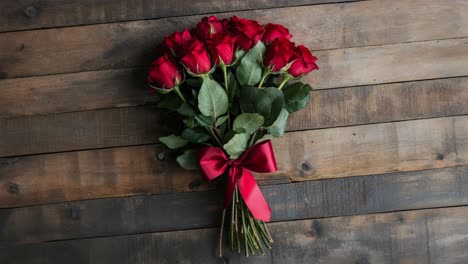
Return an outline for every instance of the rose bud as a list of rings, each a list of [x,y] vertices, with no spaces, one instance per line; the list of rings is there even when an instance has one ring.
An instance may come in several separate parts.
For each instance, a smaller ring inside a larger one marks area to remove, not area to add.
[[[167,49],[171,50],[171,51],[174,56],[178,57],[182,56],[182,55],[184,51],[184,46],[193,39],[192,35],[188,29],[184,30],[186,31],[180,32],[176,32],[164,38],[164,44],[166,45]]]
[[[308,48],[302,45],[301,46],[296,47],[293,55],[292,55],[290,60],[292,63],[288,70],[289,74],[296,78],[300,76],[304,75],[314,70],[320,69],[316,63],[317,58],[312,55]]]
[[[172,90],[176,86],[182,81],[182,76],[180,71],[176,64],[171,60],[167,54],[165,54],[154,61],[151,66],[149,72],[147,79],[149,84],[153,87],[165,90]]]
[[[233,16],[230,20],[230,24],[233,32],[236,37],[237,35],[236,46],[246,51],[256,45],[261,38],[264,32],[263,27],[256,21],[240,18]]]
[[[234,57],[235,50],[234,45],[236,38],[229,33],[225,32],[214,34],[211,38],[207,40],[207,44],[209,52],[210,52],[211,58],[214,64],[219,65],[221,64],[228,65],[232,64]]]
[[[285,38],[276,38],[268,47],[263,62],[265,67],[269,68],[272,72],[277,72],[281,71],[284,67],[288,66],[288,62],[289,62],[294,53],[294,43]]]
[[[209,17],[204,17],[197,25],[195,29],[195,33],[196,35],[199,40],[203,41],[207,40],[210,36],[212,34],[218,33],[223,31],[223,25],[221,21],[216,17],[215,16],[211,16]]]
[[[283,38],[290,39],[293,35],[289,34],[289,30],[283,26],[278,24],[276,24],[268,23],[265,27],[265,32],[262,39],[263,43],[268,44],[269,44],[278,38]]]
[[[212,66],[211,61],[204,44],[197,39],[194,39],[185,47],[184,54],[181,60],[182,63],[190,73],[197,75],[201,75],[207,73],[211,70]]]

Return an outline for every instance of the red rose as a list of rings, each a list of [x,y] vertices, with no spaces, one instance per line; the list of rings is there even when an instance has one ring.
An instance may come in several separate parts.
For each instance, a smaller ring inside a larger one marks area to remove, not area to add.
[[[181,59],[181,63],[191,72],[195,74],[199,75],[207,73],[211,70],[212,66],[210,59],[205,47],[202,42],[197,39],[193,39],[185,48],[183,57]]]
[[[236,38],[229,33],[224,33],[220,33],[214,34],[211,38],[207,40],[208,49],[210,53],[212,60],[214,64],[219,65],[222,63],[225,65],[229,65],[233,62],[235,50],[234,45]]]
[[[262,39],[263,43],[268,44],[269,44],[278,38],[283,38],[290,39],[293,35],[289,34],[289,30],[283,26],[278,24],[274,24],[268,23],[265,27],[265,32]]]
[[[173,54],[174,55],[178,57],[182,56],[184,50],[184,46],[192,40],[193,38],[189,30],[187,28],[185,31],[181,32],[176,32],[164,38],[164,42],[166,46]]]
[[[302,45],[301,45],[297,47],[296,48],[292,57],[290,61],[293,61],[289,69],[288,68],[288,73],[292,75],[294,77],[298,77],[306,74],[314,70],[319,69],[318,65],[316,64],[317,58],[312,55],[308,48],[307,48]]]
[[[236,41],[236,46],[246,51],[253,47],[261,38],[264,32],[263,27],[256,21],[240,18],[234,16],[230,18],[230,22],[231,30],[233,31],[234,35],[238,37]]]
[[[218,33],[222,31],[223,31],[223,25],[221,21],[216,17],[215,16],[212,16],[208,17],[204,17],[197,25],[195,29],[196,35],[197,36],[199,40],[203,41],[207,40],[210,36],[212,34]]]
[[[160,57],[153,62],[150,68],[149,73],[147,79],[150,84],[154,86],[159,88],[168,90],[172,89],[176,86],[176,82],[180,83],[182,79],[181,73],[178,68],[176,64],[171,60],[167,54]]]
[[[294,43],[285,38],[276,38],[268,47],[263,61],[265,66],[270,68],[271,72],[277,72],[287,65],[294,53]]]

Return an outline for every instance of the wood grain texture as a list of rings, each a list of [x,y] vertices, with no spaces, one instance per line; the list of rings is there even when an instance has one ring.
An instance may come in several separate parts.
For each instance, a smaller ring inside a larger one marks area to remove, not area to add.
[[[57,114],[53,115],[0,119],[0,139],[0,156],[8,156],[30,154],[34,153],[55,152],[79,149],[85,149],[109,147],[126,145],[147,144],[157,142],[157,138],[164,132],[163,127],[159,122],[157,111],[154,106],[135,108],[121,108]]]
[[[291,131],[393,121],[468,114],[468,78],[454,78],[450,79],[333,89],[313,91],[311,101],[307,108],[291,116],[287,130]],[[48,115],[0,119],[0,138],[0,156],[8,156],[107,147],[155,143],[159,135],[163,135],[162,124],[158,123],[158,111],[150,105],[142,107],[134,107]],[[142,104],[155,101],[155,97],[149,96],[146,88],[127,89],[124,78],[115,78],[123,85],[96,87],[90,75],[90,81],[60,82],[66,86],[57,89],[39,81],[38,87],[32,93],[26,84],[15,90],[12,84],[2,93],[0,88],[0,96],[6,103],[0,106],[7,117],[13,114],[29,114],[36,111],[77,110],[84,108],[109,107],[132,104]],[[98,78],[97,85],[107,84]]]
[[[354,87],[347,89],[320,89],[312,91],[312,98],[307,108],[293,115],[289,123],[289,130],[320,128],[334,126],[350,125],[432,117],[457,114],[468,114],[468,108],[468,77],[410,82]],[[0,80],[0,118],[5,118],[34,115],[122,107],[135,106],[156,103],[156,96],[150,96],[149,90],[146,85],[143,71],[136,69],[108,70],[37,77],[19,78]]]
[[[257,178],[262,185],[279,183],[366,175],[449,167],[468,164],[468,116],[452,117],[324,129],[286,133],[285,137],[273,141],[279,171],[274,174],[257,174]],[[139,146],[115,148],[7,158],[1,159],[0,168],[0,186],[4,189],[0,193],[0,207],[8,207],[104,197],[151,193],[151,194],[200,190],[204,190],[214,187],[202,184],[200,175],[180,169],[175,163],[173,154],[162,149],[160,145]]]
[[[468,2],[461,0],[448,1],[440,0],[420,0],[414,1],[394,0],[390,6],[384,1],[368,1],[337,4],[284,8],[220,14],[220,17],[238,16],[256,19],[263,23],[273,22],[285,25],[295,36],[294,41],[305,45],[314,50],[346,48],[360,46],[391,44],[406,42],[468,37],[468,19],[464,14],[468,13]],[[75,27],[4,33],[0,36],[0,76],[6,78],[75,72],[147,65],[155,58],[154,50],[164,35],[195,25],[201,16],[184,17]],[[337,51],[330,53],[317,53],[321,60],[321,65],[334,68],[333,59],[340,59],[334,63],[346,64],[352,62],[347,69],[339,69],[336,79],[353,80],[366,74],[361,72],[377,65],[363,65],[358,59],[379,62],[380,68],[372,69],[371,73],[385,73],[388,69],[407,71],[402,64],[432,58],[431,63],[435,60],[431,52],[405,49],[407,58],[393,58],[394,54],[372,49],[369,54],[355,53],[348,51]],[[466,50],[452,50],[456,47],[448,47],[452,52],[444,51],[446,56],[454,53],[459,56],[467,53]],[[444,62],[453,63],[460,62],[461,58],[451,56]],[[450,69],[438,68],[440,62],[432,66],[447,73]],[[382,64],[381,59],[388,56],[388,63]],[[325,68],[321,71],[328,75],[333,73]],[[445,48],[432,44],[436,50]],[[330,87],[317,82],[318,87]],[[401,48],[397,45],[392,52],[396,52]],[[365,83],[350,84],[346,83],[337,85],[356,85]],[[411,70],[419,69],[412,63]],[[424,76],[424,78],[436,78],[436,76]],[[294,19],[290,18],[289,14],[294,14]],[[425,63],[425,68],[433,65]],[[356,69],[363,69],[358,74]],[[379,80],[380,76],[372,78]],[[351,68],[355,72],[350,74]]]
[[[143,0],[136,1],[122,0],[115,1],[105,0],[83,0],[79,1],[67,0],[23,0],[21,1],[4,1],[0,2],[0,32],[30,29],[92,24],[125,21],[188,15],[255,9],[259,9],[290,6],[343,2],[356,1],[354,0],[296,0],[264,1],[257,0],[253,1],[227,1],[199,0],[187,2],[182,0],[170,1],[161,0],[157,1]]]
[[[5,246],[22,243],[34,243],[45,241],[131,234],[175,230],[212,227],[219,225],[223,197],[221,185],[217,192],[212,191],[102,199],[16,208],[0,210],[0,246]],[[301,219],[373,213],[391,211],[464,205],[468,204],[468,166],[440,169],[388,174],[373,176],[355,177],[264,186],[262,190],[272,210],[272,221],[285,221]]]
[[[7,264],[38,263],[68,263],[72,264],[91,263],[176,263],[287,263],[407,263],[411,264],[428,263],[467,263],[468,255],[465,249],[468,245],[468,228],[466,224],[468,212],[466,207],[447,208],[353,216],[281,222],[268,224],[274,240],[273,250],[268,252],[267,256],[255,255],[247,258],[231,253],[226,248],[224,259],[216,258],[217,229],[204,229],[89,239],[61,241],[4,248],[0,249],[0,261]]]
[[[0,118],[19,116],[68,112],[141,105],[156,102],[156,96],[150,96],[150,90],[146,83],[146,77],[144,71],[132,69],[123,69],[125,70],[98,71],[25,78],[19,78],[0,80]]]

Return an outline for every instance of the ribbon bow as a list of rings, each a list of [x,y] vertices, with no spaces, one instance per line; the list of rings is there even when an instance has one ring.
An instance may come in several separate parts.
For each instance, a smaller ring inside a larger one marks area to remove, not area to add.
[[[224,207],[228,207],[231,203],[236,185],[238,186],[241,195],[252,214],[257,220],[270,221],[271,211],[255,179],[250,171],[265,173],[273,172],[277,171],[277,167],[270,139],[256,144],[250,148],[240,157],[234,160],[229,159],[221,147],[205,147],[199,150],[199,164],[204,175],[208,180],[212,180],[220,176],[228,169],[228,183]]]

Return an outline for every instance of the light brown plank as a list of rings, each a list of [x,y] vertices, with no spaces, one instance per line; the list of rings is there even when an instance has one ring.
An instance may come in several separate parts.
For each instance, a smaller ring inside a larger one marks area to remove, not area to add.
[[[72,264],[89,263],[146,263],[150,262],[165,263],[253,263],[257,264],[268,263],[393,263],[406,263],[410,264],[431,263],[457,264],[467,262],[468,230],[466,223],[468,212],[467,207],[446,208],[377,214],[373,215],[340,217],[283,222],[269,224],[269,228],[275,241],[272,251],[267,252],[267,256],[255,255],[247,258],[232,253],[226,248],[224,259],[216,258],[217,236],[217,229],[204,229],[89,239],[63,241],[19,246],[1,249],[0,259],[1,263],[68,263]]]
[[[153,1],[147,0],[139,1],[117,0],[119,1],[85,0],[78,1],[70,0],[44,0],[39,2],[34,0],[25,0],[21,1],[0,1],[0,32],[31,29],[70,26],[135,20],[199,14],[221,12],[278,7],[355,1],[353,0],[286,0],[266,2],[257,0],[252,1],[225,1],[203,0],[190,1],[176,0],[165,0]]]
[[[394,121],[468,114],[468,78],[453,78],[449,79],[334,89],[312,91],[312,100],[306,109],[292,115],[288,127],[289,131]],[[0,156],[8,156],[116,146],[154,143],[163,132],[158,121],[158,111],[147,106],[115,109],[109,109],[86,112],[67,113],[44,116],[20,117],[0,119],[0,136],[4,140],[0,142]],[[65,77],[72,82],[62,81],[72,86],[63,90],[40,82],[36,96],[20,96],[16,94],[30,93],[29,88],[21,88],[15,89],[12,84],[0,97],[5,99],[5,104],[0,105],[6,117],[13,115],[66,110],[70,111],[99,107],[116,107],[129,104],[142,104],[155,101],[155,97],[149,97],[147,88],[136,88],[127,90],[119,85],[99,87],[106,82],[96,77],[99,88],[95,86],[93,75],[83,74],[90,77],[89,81],[81,82]],[[117,78],[125,87],[126,83],[122,78]],[[27,87],[25,82],[22,87]]]
[[[216,227],[220,222],[224,188],[220,185],[217,191],[193,192],[100,199],[7,209],[0,210],[0,246],[46,241],[103,236],[110,236],[198,228]],[[367,176],[311,181],[263,186],[262,191],[272,210],[272,221],[287,221],[299,219],[374,213],[401,210],[468,205],[468,166]]]
[[[273,141],[279,172],[272,175],[258,173],[257,178],[262,185],[279,183],[365,175],[439,168],[468,164],[468,116],[441,118],[315,130],[286,133],[285,137]],[[0,194],[0,207],[7,207],[65,201],[146,193],[154,194],[208,189],[213,187],[203,184],[199,175],[185,171],[175,165],[174,157],[159,146],[147,145],[141,146],[116,148],[8,158],[2,159],[0,165],[0,185],[4,189]]]
[[[464,14],[468,13],[468,2],[461,0],[454,1],[436,0],[419,0],[415,1],[393,0],[391,7],[384,1],[368,1],[337,4],[262,10],[221,14],[220,18],[235,15],[256,19],[263,23],[271,22],[280,23],[290,28],[296,42],[304,44],[314,50],[345,48],[360,46],[389,44],[414,41],[468,37],[468,19]],[[164,35],[194,25],[202,16],[182,17],[76,27],[5,33],[0,36],[0,77],[7,78],[63,73],[148,65],[154,58],[154,49]],[[396,59],[387,53],[374,52],[369,54],[352,54],[343,51],[332,53],[332,57],[319,53],[322,67],[328,65],[328,61],[334,58],[345,61],[354,60],[346,72],[341,69],[335,79],[354,80],[364,74],[349,73],[351,69],[368,69],[368,65],[359,64],[356,59],[372,60],[377,61],[386,68],[406,70],[400,63],[409,63],[403,59]],[[407,57],[412,61],[426,53],[422,52],[417,54],[409,53],[405,55],[419,55]],[[461,50],[453,50],[451,54],[462,55]],[[385,69],[372,69],[373,72],[384,73]],[[384,63],[380,60],[383,56],[388,56]],[[424,78],[436,78],[425,75]],[[377,56],[377,59],[366,56]],[[429,54],[422,57],[428,59]],[[294,13],[294,19],[289,15]],[[377,76],[372,79],[381,79]],[[325,67],[322,72],[327,72]]]

